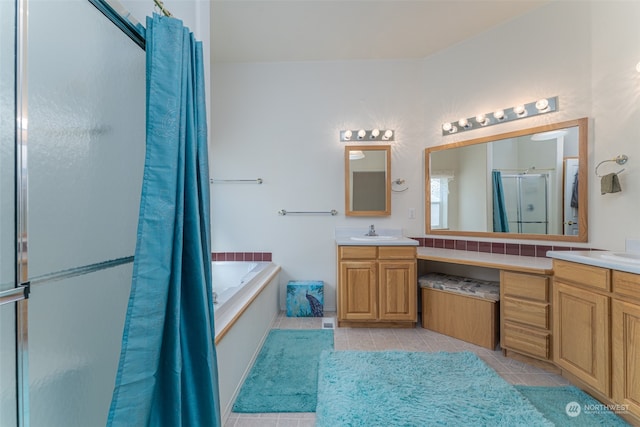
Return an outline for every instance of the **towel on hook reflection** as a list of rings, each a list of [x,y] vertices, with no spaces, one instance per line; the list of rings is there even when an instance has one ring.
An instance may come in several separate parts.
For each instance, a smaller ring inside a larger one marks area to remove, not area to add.
[[[621,192],[621,188],[618,177],[616,173],[611,173],[601,177],[601,194]]]
[[[579,183],[578,179],[578,175],[577,171],[574,178],[574,182],[573,184],[571,197],[570,206],[574,208],[578,208],[578,202],[579,198],[578,195]]]

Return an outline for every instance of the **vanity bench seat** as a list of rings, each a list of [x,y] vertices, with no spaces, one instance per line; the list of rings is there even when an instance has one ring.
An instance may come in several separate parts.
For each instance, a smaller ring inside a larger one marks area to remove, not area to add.
[[[499,335],[499,315],[498,302],[500,297],[499,282],[486,281],[439,273],[428,273],[419,277],[418,282],[421,289],[422,311],[422,327],[493,350],[498,343]]]
[[[427,285],[428,279],[422,279],[421,288],[422,327],[494,350],[500,340],[505,355],[507,350],[513,350],[524,355],[548,361],[550,355],[549,346],[545,347],[545,355],[531,352],[529,343],[532,337],[538,339],[541,332],[536,326],[529,325],[529,317],[524,316],[524,321],[516,316],[511,320],[512,310],[509,308],[522,299],[525,307],[530,305],[531,284],[538,284],[534,279],[553,274],[551,259],[542,257],[531,257],[437,248],[418,247],[417,252],[418,260],[494,269],[500,272],[501,280],[508,276],[510,289],[522,290],[522,298],[517,296],[518,292],[509,292],[506,297],[508,311],[499,301],[505,297],[503,289],[471,294],[461,289],[455,290],[441,285],[434,289]],[[437,281],[439,276],[428,265],[424,265],[419,274],[421,278],[430,276]],[[467,283],[473,283],[474,279],[463,278],[455,279]],[[505,320],[508,327],[505,332]],[[475,280],[476,283],[487,282]],[[521,286],[513,285],[521,282]]]

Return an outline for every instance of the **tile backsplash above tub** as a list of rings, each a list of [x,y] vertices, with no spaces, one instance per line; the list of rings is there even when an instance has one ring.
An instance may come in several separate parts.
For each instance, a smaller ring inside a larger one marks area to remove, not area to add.
[[[272,262],[272,252],[212,252],[212,261],[265,261]]]

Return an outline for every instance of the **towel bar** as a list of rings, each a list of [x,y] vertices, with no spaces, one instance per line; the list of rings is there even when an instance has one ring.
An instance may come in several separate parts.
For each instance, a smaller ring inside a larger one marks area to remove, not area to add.
[[[262,184],[263,182],[264,181],[260,178],[256,178],[258,179],[210,179],[210,183],[253,183]]]
[[[282,209],[278,211],[278,215],[284,216],[288,214],[329,214],[333,216],[337,215],[338,211],[337,210],[325,211],[288,211],[284,209]]]

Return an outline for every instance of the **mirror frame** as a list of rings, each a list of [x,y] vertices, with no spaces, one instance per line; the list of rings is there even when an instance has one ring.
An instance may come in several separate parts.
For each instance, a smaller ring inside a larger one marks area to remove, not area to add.
[[[345,216],[391,216],[391,145],[350,145],[345,147]],[[386,151],[386,156],[385,197],[385,210],[365,211],[355,211],[351,209],[351,181],[350,160],[349,156],[351,151]]]
[[[588,123],[588,117],[545,125],[494,135],[458,142],[425,148],[425,229],[427,235],[466,236],[511,239],[582,242],[588,242]],[[562,129],[577,126],[579,130],[578,143],[578,157],[580,161],[578,168],[578,235],[501,233],[502,232],[456,231],[439,229],[431,230],[431,221],[430,178],[430,154],[437,151],[484,143],[538,133]]]

